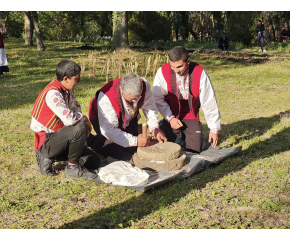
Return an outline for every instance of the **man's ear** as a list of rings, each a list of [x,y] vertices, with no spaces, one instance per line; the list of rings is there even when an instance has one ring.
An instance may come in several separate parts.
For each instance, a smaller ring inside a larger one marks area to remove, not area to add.
[[[188,64],[190,64],[190,58],[188,58],[187,63]]]
[[[63,81],[67,82],[68,78],[69,79],[66,75],[64,78],[63,76]]]

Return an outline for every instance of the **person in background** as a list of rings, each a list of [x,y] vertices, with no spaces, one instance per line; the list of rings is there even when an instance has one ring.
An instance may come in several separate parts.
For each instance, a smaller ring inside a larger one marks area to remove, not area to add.
[[[260,52],[267,52],[265,48],[265,43],[264,39],[265,35],[265,29],[264,25],[263,25],[261,20],[258,20],[256,28],[257,39],[258,41],[258,46],[261,48],[257,51]]]
[[[64,177],[75,178],[94,179],[98,175],[93,171],[88,171],[88,169],[95,170],[100,166],[100,159],[92,150],[88,149],[85,145],[86,140],[92,129],[91,125],[87,117],[82,114],[80,105],[74,96],[73,92],[80,81],[80,74],[81,68],[75,62],[68,60],[64,60],[59,62],[56,68],[56,74],[57,78],[48,84],[41,92],[36,99],[31,115],[31,123],[30,127],[35,133],[35,141],[34,146],[37,163],[41,174],[53,176],[55,173],[52,165],[54,161],[69,161],[65,169]]]
[[[223,33],[219,40],[218,48],[220,48],[222,50],[227,50],[229,46],[228,39],[226,35],[224,34],[226,33]]]
[[[6,53],[4,45],[3,37],[3,33],[6,32],[6,29],[3,23],[4,22],[1,18],[0,21],[0,77],[2,77],[4,76],[3,72],[9,72],[8,64],[7,59]]]
[[[282,40],[289,41],[290,31],[288,29],[287,24],[282,31],[282,33],[280,37],[280,43],[284,41]]]

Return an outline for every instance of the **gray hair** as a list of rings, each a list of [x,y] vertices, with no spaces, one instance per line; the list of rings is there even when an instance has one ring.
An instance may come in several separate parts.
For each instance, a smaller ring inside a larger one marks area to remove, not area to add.
[[[142,82],[140,76],[134,73],[129,73],[122,77],[121,81],[121,89],[124,95],[131,94],[134,96],[140,96],[142,92]]]

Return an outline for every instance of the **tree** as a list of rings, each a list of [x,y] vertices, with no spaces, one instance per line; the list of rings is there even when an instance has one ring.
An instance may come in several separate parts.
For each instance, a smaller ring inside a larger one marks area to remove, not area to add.
[[[31,13],[32,15],[33,23],[35,31],[35,34],[37,43],[37,47],[38,51],[44,51],[45,49],[44,45],[42,41],[41,34],[39,27],[37,12],[36,11],[32,11]]]
[[[128,13],[125,11],[114,11],[113,14],[113,33],[112,50],[115,50],[120,52],[128,50],[130,50],[130,48],[128,38],[128,16],[127,18]]]
[[[25,45],[32,46],[33,44],[33,23],[31,15],[31,11],[26,11],[24,12],[25,24]]]
[[[258,18],[260,12],[248,11],[245,12],[241,11],[237,11],[235,12],[231,12],[228,19],[227,23],[230,34],[230,38],[232,41],[241,42],[246,45],[249,46],[256,36],[255,28],[257,24],[257,16]]]
[[[147,43],[153,40],[154,41],[162,40],[167,41],[165,40],[170,40],[171,32],[171,20],[170,16],[167,12],[161,11],[133,11],[128,13],[128,32],[129,42],[131,43],[135,41]]]

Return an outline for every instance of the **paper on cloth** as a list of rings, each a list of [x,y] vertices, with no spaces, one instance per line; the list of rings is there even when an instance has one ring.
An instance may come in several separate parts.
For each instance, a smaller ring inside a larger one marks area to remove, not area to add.
[[[133,167],[130,163],[123,161],[116,161],[104,167],[100,168],[99,172],[98,174],[101,180],[108,184],[111,184],[119,186],[135,186],[140,185],[147,184],[149,179],[149,174],[145,171],[137,167]]]

